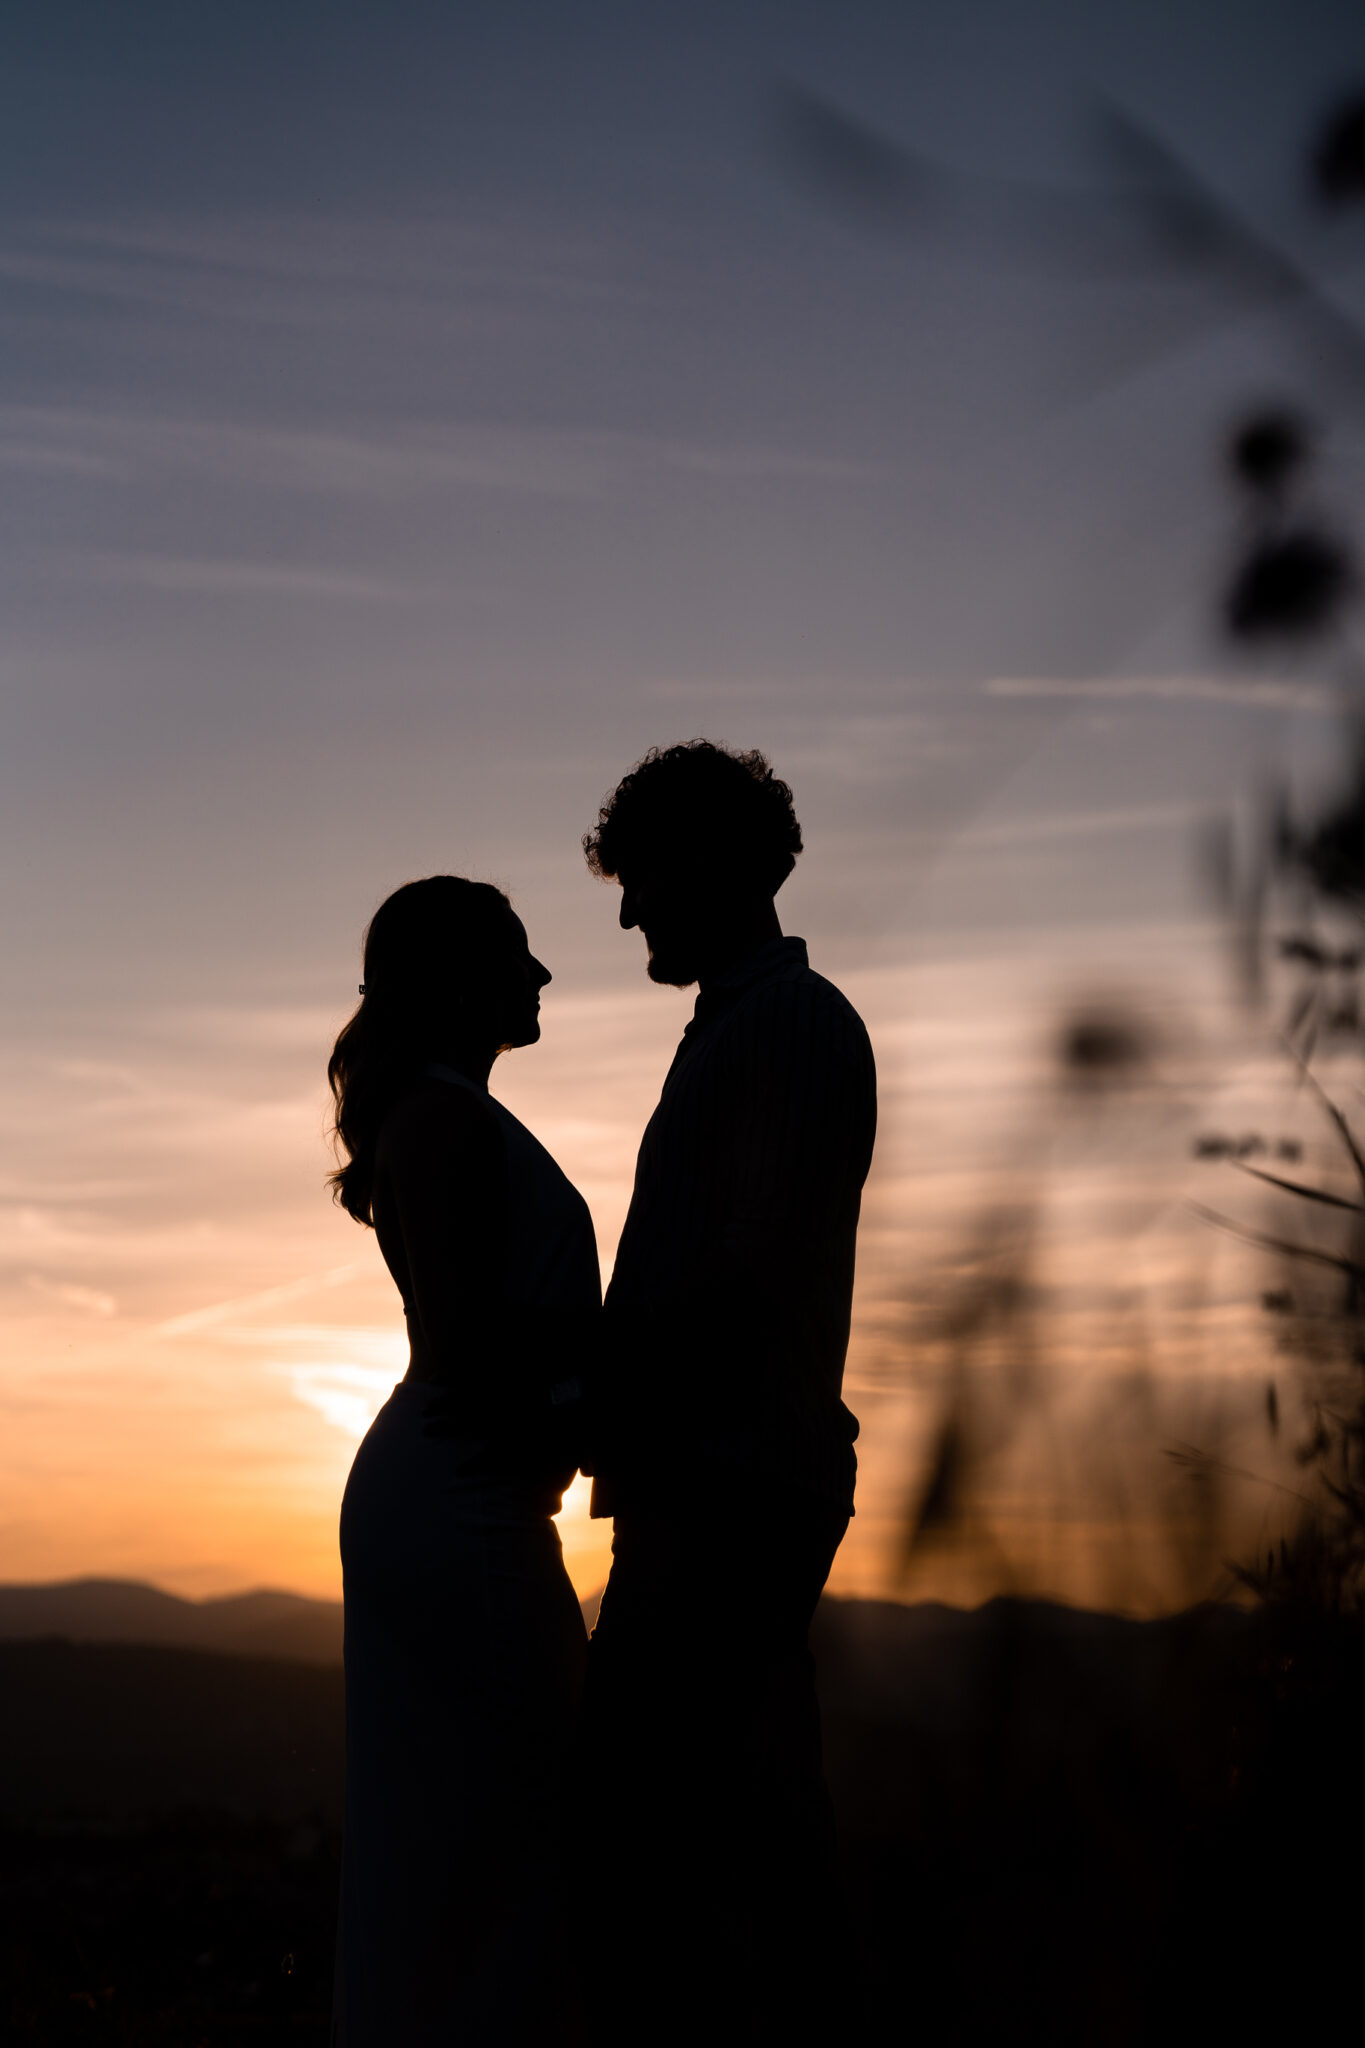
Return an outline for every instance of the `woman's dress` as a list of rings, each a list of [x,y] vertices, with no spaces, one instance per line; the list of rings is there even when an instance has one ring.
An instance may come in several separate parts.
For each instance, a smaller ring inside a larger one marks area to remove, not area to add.
[[[460,1425],[450,1394],[426,1383],[398,1383],[358,1450],[341,1505],[341,1545],[344,1575],[347,1784],[333,2042],[343,2048],[421,2048],[458,2042],[477,2048],[571,2037],[575,2004],[566,1940],[565,1894],[570,1881],[562,1783],[584,1669],[585,1629],[552,1519],[572,1472],[504,1448]],[[509,1192],[508,1305],[590,1312],[601,1301],[597,1255],[588,1207],[546,1151],[503,1106],[480,1088],[506,1139]],[[473,1089],[454,1069],[430,1067],[431,1076]]]

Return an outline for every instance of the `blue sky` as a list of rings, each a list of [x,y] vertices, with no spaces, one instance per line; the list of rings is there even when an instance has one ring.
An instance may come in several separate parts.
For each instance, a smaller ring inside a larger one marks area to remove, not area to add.
[[[1200,673],[1216,662],[1210,596],[1236,528],[1216,457],[1228,416],[1265,391],[1321,391],[1321,367],[1292,316],[1259,314],[1220,275],[1068,260],[1013,232],[875,232],[802,182],[780,148],[781,89],[794,82],[935,160],[969,193],[969,222],[1040,184],[1091,199],[1117,175],[1095,136],[1105,94],[1163,134],[1213,186],[1360,299],[1359,237],[1334,248],[1300,202],[1302,139],[1358,52],[1347,7],[931,7],[516,7],[39,10],[8,26],[0,292],[6,367],[0,407],[8,831],[55,869],[37,913],[120,921],[127,897],[165,888],[182,968],[212,893],[274,953],[328,955],[377,871],[446,855],[524,873],[572,846],[602,788],[649,743],[703,727],[841,762],[811,801],[907,835],[953,829],[1054,731],[1059,699],[981,695],[990,681]],[[1232,715],[1178,714],[1126,701],[1122,744],[1065,763],[1104,807],[1159,776],[1164,798],[1202,799],[1249,737]],[[1339,459],[1359,497],[1359,415]],[[212,941],[226,983],[241,958],[219,927]],[[144,981],[143,910],[127,933]]]

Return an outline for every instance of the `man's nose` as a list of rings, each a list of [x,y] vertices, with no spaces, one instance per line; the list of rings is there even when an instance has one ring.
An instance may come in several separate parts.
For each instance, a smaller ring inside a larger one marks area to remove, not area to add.
[[[635,892],[623,888],[622,897],[619,914],[619,922],[622,930],[634,929],[638,923],[638,907]]]

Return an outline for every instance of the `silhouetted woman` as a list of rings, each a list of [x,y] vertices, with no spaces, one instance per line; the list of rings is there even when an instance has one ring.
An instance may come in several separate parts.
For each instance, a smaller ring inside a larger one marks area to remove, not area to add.
[[[329,1066],[343,1166],[333,1177],[339,1202],[374,1231],[405,1308],[412,1361],[358,1450],[342,1504],[347,1725],[347,1784],[334,2042],[357,2048],[574,2039],[576,2007],[566,1953],[562,1891],[568,1858],[560,1784],[584,1670],[585,1630],[552,1520],[574,1468],[562,1418],[573,1413],[578,1360],[601,1302],[597,1256],[588,1207],[538,1141],[487,1092],[494,1057],[539,1039],[539,991],[550,979],[505,896],[488,885],[442,875],[403,886],[378,909],[365,936],[363,1001],[338,1038]]]

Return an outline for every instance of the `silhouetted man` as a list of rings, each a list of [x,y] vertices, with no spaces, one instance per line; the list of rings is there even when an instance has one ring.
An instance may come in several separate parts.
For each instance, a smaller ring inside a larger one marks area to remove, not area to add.
[[[651,980],[700,992],[640,1148],[634,1190],[606,1302],[592,1513],[614,1518],[613,1565],[590,1647],[585,1726],[590,1823],[610,1898],[594,1967],[594,2041],[635,2042],[844,2038],[850,2003],[807,1628],[853,1508],[856,1422],[841,1400],[859,1206],[875,1135],[875,1072],[866,1030],[844,996],[809,967],[803,940],[783,937],[773,900],[802,847],[790,791],[759,753],[732,754],[701,740],[649,754],[618,786],[584,843],[590,867],[622,884],[621,926],[644,932]]]

